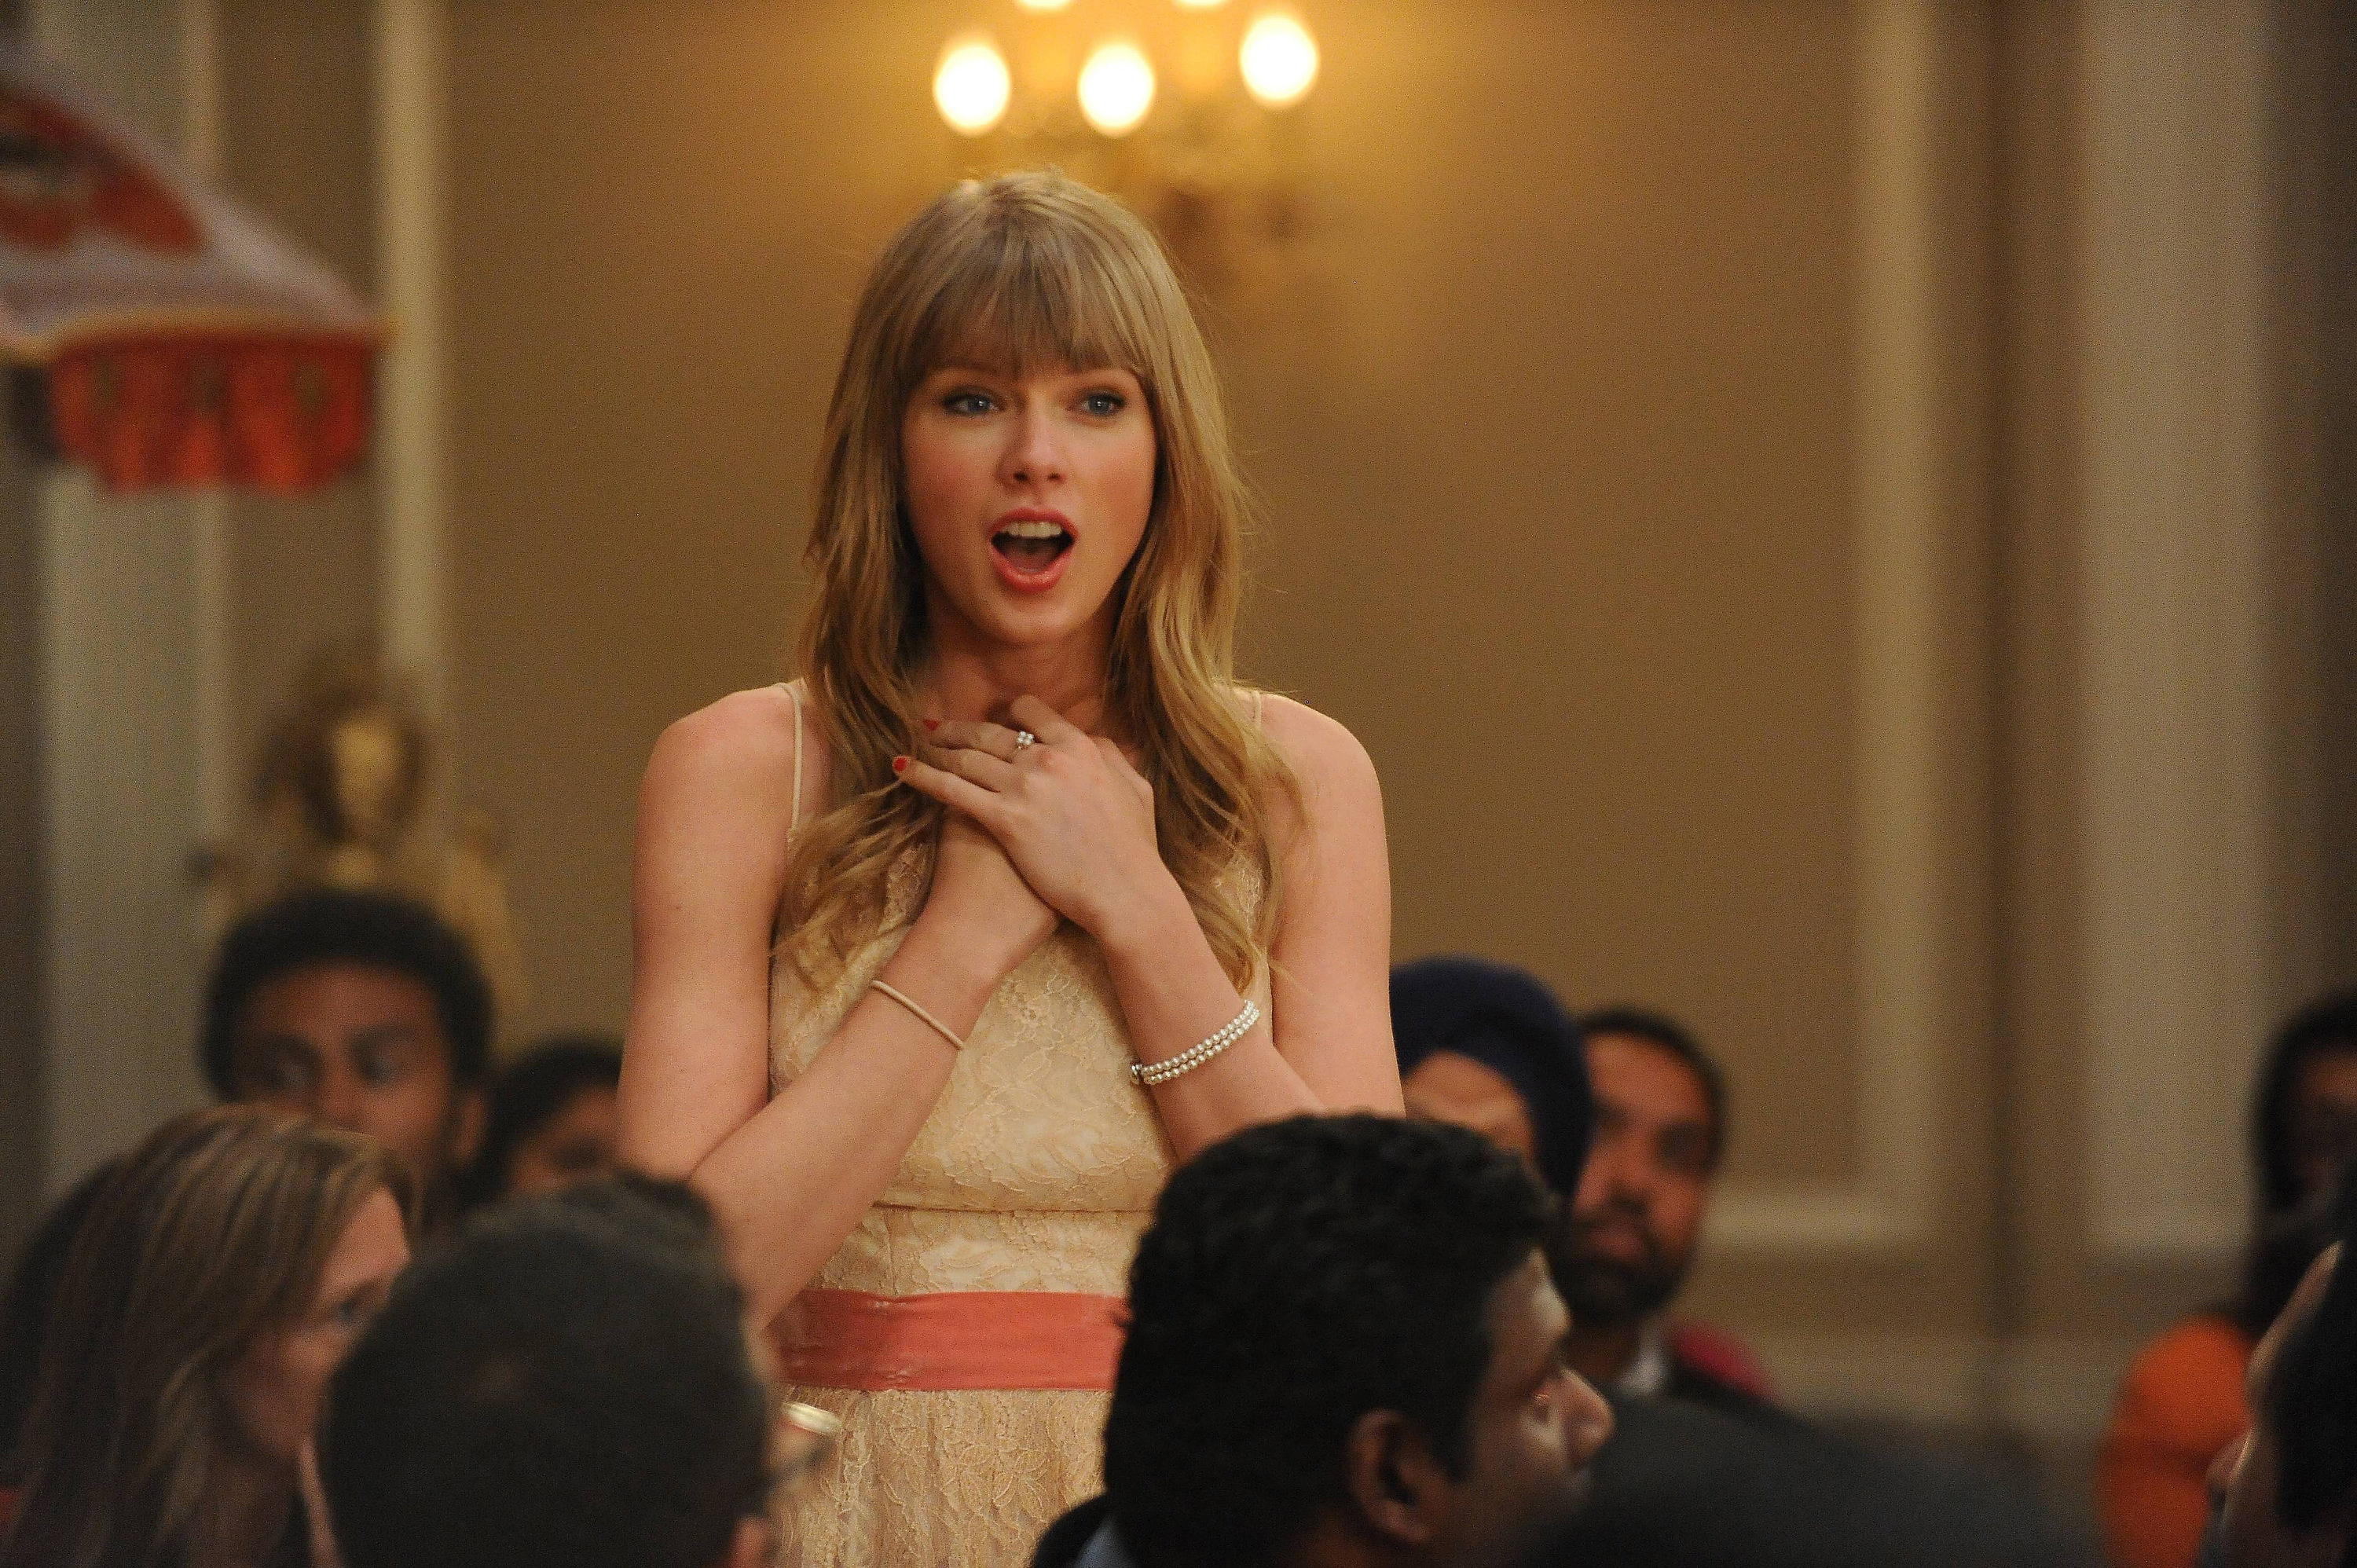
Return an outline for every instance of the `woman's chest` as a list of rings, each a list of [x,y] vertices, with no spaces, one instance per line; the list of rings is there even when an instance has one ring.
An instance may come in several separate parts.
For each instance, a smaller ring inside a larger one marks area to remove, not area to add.
[[[1168,1145],[1148,1094],[1131,1079],[1128,1035],[1100,953],[1088,936],[1066,925],[1002,983],[970,1032],[949,1080],[880,1201],[912,1208],[1063,1210],[1144,1210],[1150,1208],[1169,1167]],[[773,987],[773,1080],[781,1086],[808,1068],[898,945],[899,933],[887,933],[856,955],[835,983],[813,999],[786,972]]]

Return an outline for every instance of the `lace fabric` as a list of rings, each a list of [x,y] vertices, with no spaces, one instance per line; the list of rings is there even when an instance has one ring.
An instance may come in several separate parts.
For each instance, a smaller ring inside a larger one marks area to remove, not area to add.
[[[1066,924],[1002,984],[971,1031],[946,1088],[886,1191],[813,1284],[891,1295],[978,1290],[1063,1291],[1124,1295],[1129,1262],[1170,1164],[1170,1150],[1149,1097],[1128,1078],[1132,1052],[1102,954],[1086,934]],[[1053,1390],[857,1391],[799,1386],[790,1395],[839,1413],[846,1423],[836,1457],[781,1507],[782,1563],[861,1568],[920,1564],[1024,1565],[1049,1522],[1100,1489],[1104,1392]],[[772,1078],[781,1087],[807,1069],[899,944],[924,880],[914,857],[892,868],[887,926],[816,995],[781,961],[772,971]],[[1253,996],[1268,1007],[1264,978]]]

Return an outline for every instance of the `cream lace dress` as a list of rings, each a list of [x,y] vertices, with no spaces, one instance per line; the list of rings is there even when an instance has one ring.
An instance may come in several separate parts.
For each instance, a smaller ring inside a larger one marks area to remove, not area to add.
[[[888,1188],[812,1285],[896,1296],[971,1291],[1068,1291],[1121,1297],[1135,1245],[1171,1164],[1168,1145],[1148,1095],[1126,1073],[1133,1058],[1108,972],[1093,940],[1067,922],[1002,983],[981,1015],[938,1102]],[[781,1506],[782,1563],[813,1568],[900,1568],[941,1564],[1022,1568],[1049,1522],[1101,1489],[1102,1430],[1109,1396],[1100,1391],[1055,1390],[860,1391],[796,1385],[788,1395],[840,1413],[845,1425],[836,1455]],[[842,975],[814,996],[783,961],[771,972],[772,1079],[786,1085],[813,1061],[899,944],[923,893],[924,868],[913,854],[893,868],[885,932],[854,955]],[[1265,974],[1253,986],[1253,1000],[1268,1009]]]

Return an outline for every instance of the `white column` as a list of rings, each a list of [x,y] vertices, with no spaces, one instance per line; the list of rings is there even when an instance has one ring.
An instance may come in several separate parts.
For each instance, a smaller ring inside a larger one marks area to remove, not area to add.
[[[46,1183],[54,1191],[166,1116],[203,1101],[192,1047],[202,950],[186,871],[196,835],[196,707],[191,692],[195,542],[183,500],[120,501],[101,495],[85,470],[61,468],[40,478],[48,885]]]
[[[237,825],[240,789],[232,729],[233,657],[231,650],[234,565],[230,507],[226,494],[214,489],[192,496],[188,501],[193,542],[194,693],[196,707],[196,795],[199,827],[204,842],[225,843]],[[182,155],[199,178],[219,179],[224,167],[218,0],[179,0],[179,46],[182,85]]]
[[[376,457],[381,480],[379,618],[381,644],[389,664],[414,679],[430,717],[441,718],[447,700],[446,510],[447,453],[443,214],[445,197],[447,24],[440,0],[377,0],[376,76],[381,303],[392,319],[393,335],[382,360]]]
[[[2242,1233],[2247,1201],[2242,1106],[2267,1010],[2267,477],[2266,350],[2268,26],[2264,0],[2088,0],[2083,32],[2084,481],[2082,591],[2090,1223],[2096,1250],[2118,1259],[2222,1257]]]

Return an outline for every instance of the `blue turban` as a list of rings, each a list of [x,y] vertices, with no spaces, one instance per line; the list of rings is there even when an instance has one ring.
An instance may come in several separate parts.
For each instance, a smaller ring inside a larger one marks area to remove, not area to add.
[[[1576,1190],[1593,1130],[1591,1094],[1580,1028],[1543,983],[1523,970],[1465,956],[1427,958],[1397,966],[1391,974],[1390,995],[1398,1066],[1404,1078],[1435,1052],[1451,1051],[1478,1062],[1502,1076],[1523,1102],[1534,1130],[1536,1170],[1551,1187],[1566,1198]]]

